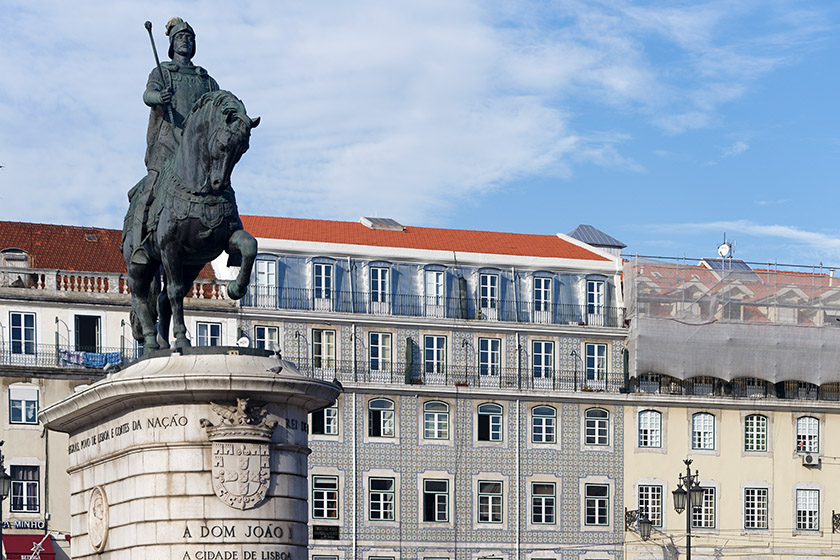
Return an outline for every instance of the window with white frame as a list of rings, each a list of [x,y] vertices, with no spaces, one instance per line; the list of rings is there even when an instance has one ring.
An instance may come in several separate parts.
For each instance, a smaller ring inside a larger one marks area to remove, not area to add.
[[[703,496],[701,502],[701,506],[694,508],[691,513],[692,527],[711,529],[715,528],[715,513],[716,493],[715,488],[703,488]]]
[[[18,466],[10,465],[11,489],[11,495],[10,512],[35,513],[39,512],[39,482],[40,468],[37,466]]]
[[[713,450],[715,447],[715,418],[713,414],[709,413],[696,413],[692,415],[692,449],[699,450]]]
[[[552,300],[551,296],[552,292],[552,279],[545,277],[533,277],[534,312],[547,312],[551,311]]]
[[[319,369],[331,369],[335,367],[336,345],[336,334],[334,330],[316,329],[312,329],[312,349],[313,367]]]
[[[260,349],[273,350],[279,350],[279,331],[278,327],[264,326],[255,326],[254,330],[255,340],[255,347]]]
[[[532,408],[532,443],[544,443],[551,444],[556,442],[556,422],[557,412],[555,408],[547,405],[540,405]]]
[[[763,452],[767,451],[767,441],[768,437],[767,432],[767,417],[759,414],[753,414],[745,416],[744,433],[744,449],[748,452]]]
[[[531,520],[532,524],[541,524],[552,525],[556,523],[556,487],[554,482],[531,482]]]
[[[585,354],[585,373],[587,386],[594,388],[605,388],[607,373],[607,344],[603,343],[586,343],[584,348]]]
[[[586,284],[587,288],[587,314],[603,314],[605,302],[605,282],[602,280],[588,280]]]
[[[768,529],[768,498],[769,490],[766,488],[744,488],[744,511],[743,513],[745,529]]]
[[[371,437],[386,437],[391,438],[395,436],[395,406],[393,401],[383,398],[377,398],[369,401],[368,408],[368,435]]]
[[[369,362],[371,371],[390,371],[392,362],[392,335],[388,333],[369,332]]]
[[[533,377],[536,379],[549,379],[553,378],[554,372],[554,342],[548,341],[534,340],[532,343],[532,355]]]
[[[499,276],[496,274],[480,274],[479,279],[479,301],[481,309],[497,309],[499,306]]]
[[[645,513],[653,526],[658,527],[662,527],[663,519],[662,515],[663,511],[663,487],[660,485],[638,485],[638,509],[640,513]]]
[[[311,559],[314,560],[339,560],[338,556],[336,555],[312,555]]]
[[[449,495],[449,481],[445,479],[423,479],[423,522],[447,522],[449,519],[448,511]]]
[[[382,267],[370,267],[370,301],[376,303],[386,303],[388,300],[389,286],[389,269]]]
[[[425,282],[425,298],[426,306],[436,308],[444,306],[444,300],[445,296],[444,287],[444,272],[431,270],[426,270],[424,274]]]
[[[221,323],[207,322],[196,322],[197,340],[197,346],[221,346],[222,340],[221,331],[222,327]]]
[[[502,523],[503,507],[503,481],[478,481],[478,523]]]
[[[376,521],[391,521],[395,520],[395,478],[389,478],[371,477],[369,480],[369,520]]]
[[[449,404],[439,401],[429,401],[423,404],[424,416],[424,439],[440,439],[444,440],[449,439]]]
[[[9,401],[10,423],[15,424],[37,424],[39,393],[37,386],[18,384],[13,384],[9,386]]]
[[[501,354],[500,352],[501,340],[494,338],[479,338],[479,375],[484,376],[500,376],[500,371]]]
[[[819,530],[819,507],[820,495],[818,489],[796,489],[796,530],[815,531]]]
[[[478,441],[489,441],[498,442],[503,440],[503,406],[491,403],[485,403],[478,406],[477,422],[478,424],[477,437]]]
[[[319,411],[312,412],[310,420],[311,430],[313,435],[338,435],[339,431],[338,403],[332,405]]]
[[[267,259],[256,259],[254,269],[254,285],[256,294],[256,300],[255,302],[258,307],[273,307],[276,300],[276,261]]]
[[[639,412],[638,422],[639,420],[639,439],[638,443],[639,447],[654,448],[661,448],[661,426],[662,428],[661,413],[652,409]]]
[[[445,374],[446,368],[446,336],[425,335],[424,340],[424,364],[426,374]]]
[[[609,411],[599,408],[590,408],[585,411],[585,444],[595,446],[605,446],[609,445]]]
[[[36,318],[34,313],[16,312],[10,312],[10,348],[12,354],[19,354],[34,355],[36,352]]]
[[[332,281],[333,267],[331,264],[317,263],[313,263],[313,295],[316,300],[328,300],[332,299]]]
[[[805,416],[797,419],[796,426],[796,451],[800,453],[819,453],[819,421],[816,417]]]
[[[338,494],[338,477],[334,476],[329,476],[313,475],[312,480],[312,517],[319,519],[339,519],[338,506],[339,501]]]
[[[609,486],[605,484],[585,484],[585,525],[592,526],[605,526],[609,525],[609,512],[610,508],[609,503]]]

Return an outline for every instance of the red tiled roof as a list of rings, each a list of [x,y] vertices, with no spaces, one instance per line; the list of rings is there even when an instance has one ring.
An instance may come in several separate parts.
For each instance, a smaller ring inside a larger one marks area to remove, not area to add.
[[[126,273],[125,263],[120,249],[121,231],[113,229],[33,223],[0,221],[0,251],[8,249],[21,249],[29,255],[31,268],[81,272]],[[199,278],[214,278],[212,268],[207,264],[199,275]]]
[[[349,222],[279,217],[251,216],[242,215],[242,220],[246,230],[256,237],[300,241],[429,250],[451,251],[475,253],[605,261],[609,259],[555,236],[466,230],[429,228],[409,226],[403,231],[373,230],[358,222]]]
[[[126,268],[120,249],[121,232],[117,230],[89,227],[0,221],[0,251],[13,248],[21,249],[27,252],[31,259],[31,268],[54,269],[69,271],[91,271],[113,273],[126,273]]]

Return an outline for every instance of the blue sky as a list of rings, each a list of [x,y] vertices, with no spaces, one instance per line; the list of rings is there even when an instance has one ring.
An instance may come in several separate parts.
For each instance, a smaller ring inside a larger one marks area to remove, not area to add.
[[[152,20],[159,48],[165,53],[164,23],[175,14],[189,21],[197,31],[196,63],[205,67],[225,89],[233,90],[262,121],[233,177],[241,213],[350,220],[366,215],[393,217],[403,224],[551,234],[589,223],[627,243],[630,254],[696,257],[713,255],[724,235],[736,241],[735,256],[754,261],[840,266],[840,120],[837,107],[840,9],[834,2],[757,1],[631,2],[426,0],[422,2],[360,1],[279,2],[241,1],[111,3],[12,0],[3,4],[0,91],[0,219],[121,227],[128,189],[142,177],[147,109],[140,98],[153,61],[143,22]]]

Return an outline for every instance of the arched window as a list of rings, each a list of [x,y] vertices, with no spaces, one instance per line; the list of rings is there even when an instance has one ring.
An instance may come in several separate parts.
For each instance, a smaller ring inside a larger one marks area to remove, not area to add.
[[[368,432],[370,437],[394,437],[395,433],[395,411],[394,402],[388,399],[382,398],[377,398],[370,401],[368,405],[369,419]]]
[[[424,439],[449,439],[449,405],[440,401],[429,401],[424,404]]]
[[[759,414],[745,416],[744,437],[744,447],[745,451],[754,452],[762,452],[767,451],[767,417]]]
[[[609,411],[599,408],[590,408],[585,411],[585,441],[586,445],[609,445]]]
[[[638,447],[657,448],[661,448],[661,412],[654,410],[644,410],[639,413],[638,421],[639,419],[638,433],[639,437],[638,442]]]
[[[715,447],[715,418],[713,414],[707,413],[695,413],[692,417],[692,449],[703,450],[713,450]]]
[[[532,410],[532,441],[535,443],[556,443],[556,419],[557,413],[555,408],[547,405],[535,406]]]
[[[817,418],[808,416],[797,418],[796,441],[796,451],[800,453],[819,453],[819,422]]]
[[[478,441],[502,441],[503,437],[502,421],[503,419],[503,406],[491,403],[486,403],[478,406],[478,432],[477,437]]]

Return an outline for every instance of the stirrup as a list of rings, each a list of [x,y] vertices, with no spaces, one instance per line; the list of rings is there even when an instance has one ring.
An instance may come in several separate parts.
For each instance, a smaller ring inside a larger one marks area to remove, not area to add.
[[[133,264],[144,265],[149,264],[149,258],[147,253],[145,249],[141,246],[136,248],[132,254],[130,261]]]

